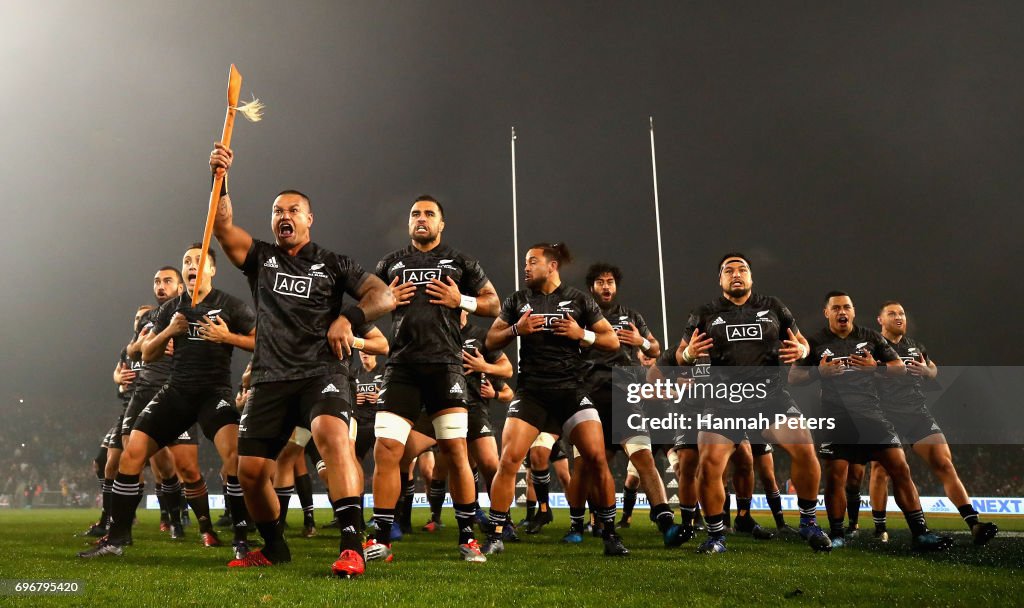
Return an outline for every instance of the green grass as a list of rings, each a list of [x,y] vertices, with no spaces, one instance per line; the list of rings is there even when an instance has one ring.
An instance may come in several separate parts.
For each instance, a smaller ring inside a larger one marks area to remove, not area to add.
[[[397,605],[478,607],[511,605],[590,606],[669,606],[699,604],[703,606],[814,606],[861,605],[872,606],[1019,605],[1024,594],[1024,518],[994,519],[1007,533],[983,548],[973,547],[967,535],[959,534],[954,549],[941,555],[914,555],[899,514],[889,514],[893,540],[887,547],[866,539],[833,554],[815,554],[803,543],[775,540],[761,543],[739,536],[729,537],[727,554],[708,556],[694,554],[695,540],[676,550],[666,550],[643,512],[637,510],[633,527],[622,532],[633,554],[623,559],[604,558],[600,540],[588,537],[582,546],[562,546],[558,542],[566,526],[567,512],[556,511],[556,523],[537,536],[527,536],[485,565],[458,562],[453,522],[438,536],[418,532],[395,544],[396,560],[390,564],[371,563],[366,577],[352,581],[332,579],[327,573],[337,551],[337,531],[324,529],[316,539],[298,538],[300,515],[293,511],[289,540],[294,562],[278,567],[229,572],[224,566],[230,557],[229,548],[207,549],[200,545],[193,525],[187,541],[172,541],[157,530],[157,513],[143,512],[134,532],[135,543],[122,558],[80,560],[74,556],[88,540],[74,535],[86,528],[95,512],[79,510],[40,510],[32,511],[0,511],[0,579],[82,580],[84,592],[70,596],[3,597],[0,606],[269,606]],[[931,527],[959,531],[964,527],[957,517],[930,517]],[[421,524],[427,512],[418,508],[413,520]],[[327,522],[329,513],[317,512],[318,521]]]

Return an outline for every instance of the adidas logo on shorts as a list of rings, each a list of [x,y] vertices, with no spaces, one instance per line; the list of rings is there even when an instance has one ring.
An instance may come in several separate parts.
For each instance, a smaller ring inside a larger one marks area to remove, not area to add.
[[[581,400],[580,405],[584,405],[593,406],[593,402],[587,397],[585,397]]]
[[[485,425],[481,427],[480,431],[481,432],[479,433],[490,432],[490,430],[488,426]]]
[[[457,383],[455,383],[451,388],[449,392],[451,393],[449,394],[462,394],[463,390],[461,386]]]
[[[338,393],[340,392],[338,388],[332,383],[330,383],[322,390],[322,394],[332,393]]]
[[[711,324],[711,326],[715,326],[717,325],[724,324],[725,322],[719,315]]]
[[[271,268],[279,268],[279,266],[277,262],[276,261],[276,257],[273,256],[266,261],[265,260],[264,267]]]
[[[230,405],[226,400],[220,400],[216,407],[216,409],[229,408],[231,407],[231,403]]]

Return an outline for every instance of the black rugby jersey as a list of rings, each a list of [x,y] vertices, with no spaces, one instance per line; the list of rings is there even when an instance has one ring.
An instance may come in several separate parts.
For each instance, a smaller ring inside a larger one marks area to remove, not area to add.
[[[528,288],[514,293],[503,302],[499,317],[512,326],[529,309],[532,315],[542,315],[545,319],[544,330],[522,337],[519,358],[519,388],[576,388],[581,384],[587,368],[579,341],[555,335],[549,325],[554,319],[572,316],[583,329],[590,328],[604,318],[597,304],[590,295],[576,288],[562,284],[551,293],[546,295]]]
[[[354,297],[367,275],[359,265],[347,256],[335,253],[309,242],[294,257],[274,244],[255,239],[241,267],[247,277],[257,308],[257,333],[251,384],[308,378],[330,373],[348,374],[347,364],[335,357],[326,338],[328,329],[340,314],[345,292]]]
[[[174,357],[165,355],[156,361],[149,363],[142,363],[141,358],[135,363],[141,366],[135,382],[135,390],[142,388],[161,388],[167,381],[171,372]],[[139,333],[144,329],[148,328],[155,333],[154,323],[160,307],[156,307],[145,312],[139,322],[139,331],[132,340],[137,339]]]
[[[377,355],[377,361],[373,371],[368,371],[362,365],[361,360],[357,357],[351,367],[354,373],[354,393],[362,393],[379,392],[383,388],[384,380],[383,381],[385,357]],[[354,407],[354,413],[358,419],[373,422],[377,406],[371,403],[364,403]]]
[[[640,348],[620,342],[620,348],[615,351],[607,351],[591,348],[584,350],[584,357],[590,364],[590,373],[596,381],[605,381],[611,378],[611,371],[614,366],[640,366],[639,356]],[[631,322],[635,326],[642,337],[647,337],[649,329],[643,317],[638,312],[616,303],[607,308],[601,308],[602,314],[609,322],[614,330],[628,329]]]
[[[896,377],[880,374],[877,378],[877,386],[883,409],[888,411],[909,412],[916,412],[925,408],[927,399],[923,392],[926,381],[920,377],[909,373]],[[898,343],[886,339],[886,342],[907,365],[914,360],[919,360],[922,356],[928,362],[928,354],[924,345],[914,340],[908,336],[904,336]]]
[[[820,377],[822,410],[826,412],[846,411],[856,413],[873,413],[879,411],[879,396],[876,384],[876,376],[882,372],[857,370],[850,367],[849,358],[855,354],[869,352],[880,365],[900,358],[878,331],[856,326],[846,338],[841,338],[826,327],[807,338],[811,349],[810,354],[799,363],[810,368],[818,366],[823,356],[843,362],[843,373],[835,377]]]
[[[744,304],[738,305],[721,296],[691,312],[682,336],[687,342],[691,340],[694,330],[698,328],[713,339],[712,349],[697,364],[711,366],[702,370],[712,374],[716,366],[728,366],[748,368],[766,367],[777,368],[779,364],[779,351],[782,340],[787,338],[789,328],[796,334],[799,330],[795,319],[790,311],[778,298],[752,293]],[[726,374],[730,382],[765,382],[768,397],[774,397],[782,385],[779,369],[760,371],[754,369],[733,370]]]
[[[138,382],[138,375],[141,371],[143,366],[141,360],[133,360],[127,356],[127,346],[120,352],[119,362],[123,364],[125,368],[136,373],[136,378],[129,384],[118,390],[118,394],[123,403],[125,407],[130,401]]]
[[[255,327],[255,314],[251,307],[240,299],[217,289],[212,289],[202,302],[193,308],[191,296],[187,292],[164,303],[158,310],[153,331],[159,333],[169,325],[175,313],[181,312],[189,322],[186,333],[173,337],[175,355],[173,359],[169,384],[191,388],[232,387],[231,360],[234,347],[228,344],[211,342],[199,337],[200,318],[217,319],[226,324],[230,333],[248,335]]]
[[[502,351],[493,351],[486,348],[486,343],[487,330],[476,326],[470,322],[461,328],[462,349],[475,355],[481,355],[490,364],[496,363],[502,355]],[[481,373],[474,373],[465,375],[468,392],[467,401],[473,403],[485,402],[480,393],[482,381],[487,374]],[[490,379],[493,385],[499,379]],[[495,391],[500,390],[499,386],[495,384]]]
[[[388,255],[378,263],[375,274],[388,285],[397,277],[399,284],[411,282],[418,286],[410,304],[398,306],[392,313],[392,329],[389,342],[390,346],[389,363],[429,363],[461,365],[460,309],[429,303],[432,298],[425,290],[432,278],[445,282],[448,276],[457,284],[461,294],[475,297],[488,281],[478,261],[444,244],[439,245],[427,252],[422,252],[410,245]]]

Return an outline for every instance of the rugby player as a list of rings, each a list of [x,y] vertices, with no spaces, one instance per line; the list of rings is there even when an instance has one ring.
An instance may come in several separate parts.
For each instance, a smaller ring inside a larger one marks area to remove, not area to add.
[[[484,317],[496,317],[500,300],[478,261],[442,242],[445,220],[443,206],[429,194],[415,198],[408,217],[410,245],[385,256],[377,265],[376,276],[390,285],[398,305],[393,314],[390,356],[385,369],[384,385],[375,420],[375,452],[373,525],[367,531],[366,558],[389,560],[393,556],[387,543],[395,520],[395,509],[403,490],[401,466],[410,432],[423,409],[429,418],[441,453],[449,460],[451,492],[459,529],[459,552],[464,561],[486,562],[472,531],[477,508],[466,438],[468,429],[467,390],[462,364],[460,321],[461,310]],[[405,491],[408,496],[409,482],[407,478]]]
[[[175,355],[167,382],[141,411],[124,450],[113,490],[111,530],[107,542],[80,554],[80,558],[123,554],[123,546],[127,544],[140,495],[140,475],[147,460],[198,422],[207,438],[213,441],[226,468],[233,471],[237,466],[238,413],[232,403],[231,356],[235,346],[249,351],[253,348],[255,329],[255,312],[241,300],[212,287],[212,279],[216,272],[215,258],[211,250],[207,252],[205,272],[209,278],[195,294],[197,272],[200,266],[201,244],[194,244],[185,251],[182,262],[182,275],[187,277],[187,291],[163,303],[153,316],[153,327],[141,346],[143,361],[150,363],[163,357],[169,342],[173,339]],[[210,520],[205,481],[196,469],[193,477],[184,479],[187,496],[200,524],[200,531],[207,546],[220,546]],[[245,504],[237,499],[232,508],[237,546],[245,547],[245,528],[241,525],[246,515]],[[193,305],[193,298],[201,299],[201,304]]]
[[[820,378],[822,415],[835,420],[834,428],[824,430],[819,453],[826,463],[826,481],[825,498],[834,548],[843,547],[846,543],[843,525],[846,508],[847,474],[850,464],[862,465],[872,459],[883,465],[893,480],[897,503],[903,512],[913,537],[913,546],[919,550],[944,550],[952,544],[951,537],[937,535],[928,530],[918,494],[896,432],[881,410],[875,375],[902,376],[905,372],[904,362],[877,331],[855,325],[856,314],[852,299],[845,292],[833,291],[826,294],[824,310],[827,325],[808,339],[811,350],[810,355],[790,371],[790,383],[801,384]]]
[[[905,377],[878,376],[877,383],[881,404],[886,416],[904,442],[910,444],[914,452],[926,462],[935,476],[943,485],[945,494],[956,507],[972,535],[975,545],[984,545],[997,534],[998,528],[994,523],[981,521],[955,468],[947,441],[941,429],[928,410],[923,390],[937,377],[939,369],[924,345],[907,335],[908,317],[903,306],[897,301],[890,300],[883,303],[877,318],[883,336],[888,344],[905,363],[908,372]],[[885,531],[885,508],[888,477],[884,468],[873,465],[871,471],[871,501],[873,505],[882,505],[879,514],[875,514],[877,528]],[[855,482],[859,490],[860,478]]]
[[[349,257],[324,249],[311,241],[310,231],[314,218],[309,197],[295,190],[282,191],[274,200],[270,213],[274,243],[259,241],[233,222],[232,202],[225,188],[221,192],[213,232],[230,261],[246,274],[257,308],[257,334],[252,364],[251,391],[239,424],[239,475],[247,506],[264,541],[264,547],[228,564],[232,567],[267,566],[291,560],[279,520],[279,506],[271,481],[275,459],[297,425],[309,426],[315,446],[326,464],[329,494],[341,532],[338,558],[332,566],[332,573],[345,579],[362,575],[365,569],[362,551],[359,473],[349,438],[351,395],[345,356],[351,353],[354,330],[394,308],[394,299],[386,285],[365,271]],[[210,156],[211,170],[226,177],[233,161],[233,151],[218,143]],[[346,293],[358,302],[342,306]]]
[[[677,546],[688,540],[683,527],[676,525],[673,512],[667,501],[666,491],[654,459],[650,436],[642,433],[629,434],[616,441],[613,437],[613,403],[617,401],[625,408],[626,398],[622,387],[613,386],[612,371],[613,367],[625,367],[630,378],[638,380],[641,367],[638,356],[640,352],[651,357],[657,357],[661,351],[660,345],[648,327],[644,318],[640,313],[617,302],[618,289],[623,277],[620,268],[606,263],[596,263],[588,268],[586,282],[591,295],[597,303],[604,318],[609,321],[621,345],[616,351],[586,350],[583,355],[590,365],[587,375],[587,394],[594,403],[601,418],[605,444],[609,451],[607,458],[611,459],[613,450],[617,448],[624,451],[644,487],[651,506],[649,516],[663,536],[665,546]],[[550,510],[539,509],[531,529],[550,521]],[[548,472],[532,471],[536,478]]]
[[[780,363],[791,364],[807,356],[808,347],[790,310],[777,298],[752,292],[753,281],[750,259],[741,253],[727,253],[718,263],[718,274],[721,296],[691,313],[673,361],[677,365],[693,366],[704,355],[713,374],[718,366],[741,366],[747,369],[726,373],[751,384],[765,384],[767,395],[762,399],[747,399],[739,408],[728,403],[710,401],[705,412],[722,417],[749,418],[762,414],[772,420],[772,426],[759,434],[791,454],[793,479],[796,486],[801,517],[800,532],[814,550],[829,550],[832,542],[816,522],[817,493],[820,476],[820,469],[809,430],[800,425],[774,424],[774,416],[800,417],[799,410],[788,394],[781,390],[784,382],[774,370]],[[726,551],[723,473],[735,448],[746,434],[746,430],[704,429],[699,434],[699,492],[707,526],[708,537],[697,550],[702,553],[720,553]]]
[[[504,430],[499,468],[493,482],[489,518],[491,529],[485,549],[491,554],[503,551],[502,530],[509,521],[509,509],[514,499],[516,474],[530,447],[541,432],[568,436],[582,459],[567,490],[571,523],[568,542],[582,541],[586,499],[592,488],[597,502],[597,517],[602,522],[605,555],[620,556],[629,554],[614,528],[616,509],[614,483],[607,464],[603,428],[594,404],[581,389],[587,368],[582,350],[592,347],[612,352],[619,350],[619,340],[595,301],[586,293],[561,283],[560,270],[573,259],[564,243],[542,243],[530,247],[525,256],[525,288],[507,298],[487,335],[486,348],[499,350],[521,336],[520,372],[515,399],[510,405]]]

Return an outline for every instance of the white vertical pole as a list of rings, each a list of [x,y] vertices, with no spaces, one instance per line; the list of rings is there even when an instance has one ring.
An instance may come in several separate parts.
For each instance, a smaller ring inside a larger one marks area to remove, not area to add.
[[[513,256],[515,283],[513,289],[514,292],[520,288],[519,269],[519,257],[520,253],[518,248],[517,195],[516,172],[516,135],[514,125],[511,130],[511,152],[512,174],[512,196],[513,230],[514,254]]]
[[[653,117],[649,117],[653,183],[655,213],[656,217],[656,229],[658,252],[659,273],[661,292],[661,302],[664,340],[662,344],[662,350],[670,348],[667,315],[663,256],[659,198],[653,121]]]

